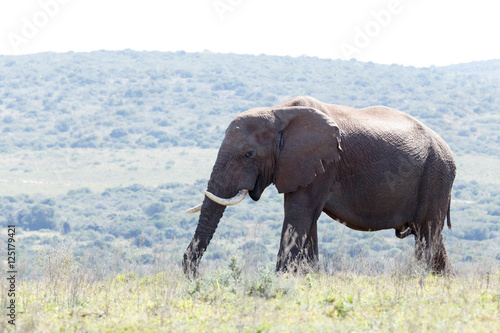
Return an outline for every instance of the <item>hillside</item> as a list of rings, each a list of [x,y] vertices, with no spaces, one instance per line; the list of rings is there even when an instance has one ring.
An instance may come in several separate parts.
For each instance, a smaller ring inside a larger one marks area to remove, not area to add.
[[[454,262],[488,260],[498,265],[500,258],[500,181],[498,174],[500,161],[500,60],[443,67],[419,68],[304,57],[247,56],[230,54],[137,52],[126,50],[117,52],[105,51],[86,53],[50,53],[22,56],[0,56],[0,159],[0,224],[14,223],[20,227],[20,245],[26,256],[34,260],[33,250],[46,248],[61,242],[71,243],[77,258],[90,253],[99,254],[105,264],[119,271],[141,264],[150,264],[165,258],[178,263],[196,225],[196,216],[186,216],[183,211],[201,201],[212,164],[228,123],[240,112],[252,107],[276,105],[296,95],[309,95],[326,102],[361,107],[380,104],[401,110],[418,118],[442,136],[456,154],[459,169],[453,192],[452,215],[453,231],[444,231],[449,254]],[[265,263],[273,262],[277,252],[282,220],[282,197],[271,187],[257,204],[248,200],[237,207],[228,209],[205,258],[227,260],[232,256],[249,256]],[[320,221],[320,248],[323,257],[347,262],[361,255],[374,258],[374,263],[380,263],[379,258],[392,258],[412,248],[414,239],[397,240],[392,231],[373,233],[355,232],[323,217]],[[122,259],[119,267],[112,266],[116,256]]]
[[[0,104],[3,138],[0,149],[7,152],[20,148],[37,150],[51,148],[150,148],[178,146],[218,148],[227,123],[238,113],[251,107],[274,105],[298,95],[310,95],[327,102],[360,107],[379,104],[395,108],[417,117],[440,133],[456,154],[481,153],[500,156],[500,138],[496,130],[500,122],[500,61],[481,62],[440,68],[417,68],[301,57],[247,56],[204,53],[104,52],[59,54],[52,53],[24,56],[0,56]]]

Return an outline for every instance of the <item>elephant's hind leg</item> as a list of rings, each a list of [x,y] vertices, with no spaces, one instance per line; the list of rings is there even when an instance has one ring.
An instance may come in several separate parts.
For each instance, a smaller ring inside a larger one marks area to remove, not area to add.
[[[442,231],[447,210],[443,208],[441,210],[433,204],[429,204],[425,209],[424,207],[425,214],[423,214],[416,220],[416,224],[412,227],[412,232],[415,236],[415,252],[417,260],[424,262],[433,274],[442,275],[454,275],[454,270],[448,257],[443,240]]]
[[[424,262],[433,274],[442,275],[455,275],[455,273],[446,251],[444,244],[443,237],[440,229],[435,230],[431,227],[426,229],[424,225],[424,228],[420,228],[415,234],[415,253],[417,260]]]
[[[415,236],[415,253],[417,260],[425,263],[432,273],[440,275],[454,275],[454,271],[446,251],[443,239],[442,232],[444,225],[444,221],[446,217],[448,205],[448,196],[445,196],[445,199],[432,201],[422,200],[416,214],[415,223],[411,226],[412,232]]]
[[[415,235],[415,250],[417,259],[425,262],[432,273],[440,275],[454,275],[454,271],[445,248],[442,233],[444,222],[448,212],[452,179],[448,180],[449,176],[443,169],[440,163],[431,161],[430,166],[428,162],[424,170],[424,174],[428,177],[424,177],[420,185],[419,202],[411,232]]]
[[[455,273],[450,260],[448,256],[444,245],[444,241],[441,232],[435,241],[435,244],[432,255],[432,260],[431,267],[432,271],[438,274],[443,274],[447,276],[454,276]]]

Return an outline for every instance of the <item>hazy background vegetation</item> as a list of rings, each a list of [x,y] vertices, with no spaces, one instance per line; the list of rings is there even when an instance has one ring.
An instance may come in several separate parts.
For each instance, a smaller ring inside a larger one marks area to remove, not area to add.
[[[65,242],[77,258],[93,257],[97,263],[118,272],[166,261],[179,264],[196,226],[198,216],[183,214],[186,209],[201,202],[211,168],[226,127],[237,114],[252,107],[277,105],[294,96],[309,95],[325,102],[359,107],[380,104],[401,110],[418,118],[442,136],[454,151],[458,165],[451,210],[453,230],[444,230],[445,242],[453,263],[483,261],[491,265],[500,264],[500,61],[479,62],[445,67],[419,68],[304,57],[249,56],[232,54],[136,52],[127,50],[116,52],[106,51],[87,53],[48,53],[20,56],[0,56],[0,225],[17,225],[18,252],[24,277],[30,277],[30,264],[36,260],[36,253]],[[283,215],[282,197],[270,186],[257,204],[249,199],[237,206],[228,209],[205,256],[205,264],[219,260],[227,261],[233,256],[264,265],[272,265],[277,253]],[[352,231],[322,215],[319,224],[320,249],[324,264],[335,270],[335,262],[352,263],[360,256],[369,257],[373,266],[383,268],[386,261],[412,249],[413,237],[399,241],[391,230],[373,233]]]

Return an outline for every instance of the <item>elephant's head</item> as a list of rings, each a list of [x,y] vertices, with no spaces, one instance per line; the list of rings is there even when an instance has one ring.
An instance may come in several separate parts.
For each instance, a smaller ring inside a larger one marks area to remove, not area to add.
[[[212,237],[227,205],[234,204],[242,200],[247,192],[253,200],[257,201],[266,187],[274,183],[280,193],[293,192],[312,183],[317,175],[325,172],[325,166],[340,159],[340,139],[339,130],[332,118],[314,108],[295,106],[291,107],[252,109],[241,114],[234,119],[227,129],[208,184],[207,195],[201,205],[190,212],[201,210],[198,225],[192,240],[184,255],[183,264],[184,272],[189,275],[195,274],[200,260]]]

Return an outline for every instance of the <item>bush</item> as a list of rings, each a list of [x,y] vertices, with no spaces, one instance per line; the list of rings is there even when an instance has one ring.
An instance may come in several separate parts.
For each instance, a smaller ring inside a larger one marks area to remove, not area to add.
[[[63,228],[63,235],[65,235],[71,232],[71,228],[70,224],[66,221],[65,221],[62,226]]]
[[[42,200],[41,203],[45,205],[51,206],[55,206],[56,203],[54,199],[48,198],[49,199]]]
[[[125,235],[125,238],[132,238],[140,236],[142,232],[142,230],[138,228],[132,228],[134,229],[130,229]]]
[[[113,129],[110,134],[110,137],[113,138],[117,139],[123,137],[127,135],[127,131],[123,129]]]
[[[153,203],[147,206],[148,207],[143,208],[144,213],[149,217],[151,217],[155,215],[155,214],[159,214],[165,211],[166,207],[165,204],[161,203]]]
[[[97,137],[93,135],[79,140],[78,140],[71,144],[71,148],[96,148],[97,146],[96,142],[95,142],[97,139]]]
[[[101,226],[94,222],[93,222],[86,225],[85,225],[84,229],[87,230],[93,230],[99,232],[103,231],[102,230],[102,226]]]
[[[463,239],[480,241],[485,240],[490,238],[490,234],[488,229],[485,225],[480,227],[470,227],[464,230]]]
[[[64,133],[68,132],[70,128],[70,124],[68,121],[64,120],[58,120],[55,125],[55,129],[62,133]]]
[[[116,239],[115,238],[113,235],[109,234],[104,236],[104,241],[108,242],[112,242]]]
[[[22,227],[26,228],[30,230],[51,229],[51,230],[55,229],[56,225],[54,214],[54,209],[50,207],[40,205],[36,205],[26,209],[24,209],[18,212],[17,216],[18,224]]]
[[[174,71],[174,74],[181,77],[182,78],[191,78],[193,76],[191,72],[190,72],[186,70],[181,69]]]
[[[500,216],[500,207],[496,206],[494,206],[488,209],[488,214],[494,216]]]
[[[138,247],[152,247],[154,243],[150,236],[146,235],[143,233],[142,233],[136,237],[134,241],[134,244]]]
[[[177,230],[173,228],[167,228],[165,231],[165,238],[170,239],[172,239],[179,235],[178,234]]]

